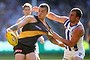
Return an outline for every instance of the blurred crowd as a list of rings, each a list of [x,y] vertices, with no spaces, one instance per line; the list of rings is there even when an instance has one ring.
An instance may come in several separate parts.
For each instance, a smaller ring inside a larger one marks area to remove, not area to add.
[[[83,24],[85,28],[85,30],[86,32],[90,32],[90,26],[89,25],[90,23],[88,23],[90,20],[90,0],[37,0],[37,6],[42,3],[46,3],[49,4],[50,7],[52,12],[54,12],[56,14],[60,15],[64,15],[68,16],[69,12],[73,7],[77,7],[81,9],[83,12],[84,13],[82,18],[81,21]],[[23,16],[22,9],[22,5],[26,2],[30,2],[31,4],[32,0],[0,0],[0,41],[6,41],[5,37],[5,33],[6,29],[7,28],[16,22],[18,19],[19,18],[22,16]],[[49,21],[47,18],[47,20],[54,30],[59,34],[63,35],[64,37],[64,28],[60,23],[53,21]],[[86,33],[85,35],[85,40],[87,40],[87,38],[90,38],[86,36],[90,36],[90,34]]]

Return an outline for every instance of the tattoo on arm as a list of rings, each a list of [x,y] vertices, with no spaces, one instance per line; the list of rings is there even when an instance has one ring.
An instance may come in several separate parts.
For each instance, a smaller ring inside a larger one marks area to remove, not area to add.
[[[13,31],[19,30],[18,29],[18,25],[16,24],[12,26],[9,28]]]

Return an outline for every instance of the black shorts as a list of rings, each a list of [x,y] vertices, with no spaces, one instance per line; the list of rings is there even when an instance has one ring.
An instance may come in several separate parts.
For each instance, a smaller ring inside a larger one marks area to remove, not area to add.
[[[14,50],[14,54],[21,53],[21,54],[25,54],[25,55],[29,53],[34,52],[36,50],[35,47],[36,46],[29,46],[19,43],[18,44],[18,45],[13,48]]]

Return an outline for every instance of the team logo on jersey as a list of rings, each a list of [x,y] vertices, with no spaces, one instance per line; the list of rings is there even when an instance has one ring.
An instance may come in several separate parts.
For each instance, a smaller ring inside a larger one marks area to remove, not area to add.
[[[79,52],[79,56],[83,55],[81,54],[83,53]]]
[[[18,50],[20,49],[16,50],[14,51],[16,52],[22,52],[22,50]]]
[[[38,26],[36,25],[34,26],[40,30],[43,30]]]

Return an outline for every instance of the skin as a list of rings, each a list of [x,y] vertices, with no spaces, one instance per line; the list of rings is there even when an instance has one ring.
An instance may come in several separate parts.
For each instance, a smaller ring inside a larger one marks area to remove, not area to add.
[[[35,16],[29,15],[31,16],[27,16],[23,19],[25,20],[17,20],[19,21],[15,24],[13,25],[17,25],[17,30],[13,30],[16,31],[18,30],[28,23],[34,23],[38,21],[33,17]],[[38,16],[38,17],[42,23],[46,26],[47,26],[45,22],[45,18],[47,14],[48,13],[46,8],[43,8],[39,7]],[[30,59],[28,60],[36,60],[37,59],[35,53],[36,52],[33,52],[29,54],[26,54],[26,59],[26,60]],[[25,55],[21,54],[16,54],[15,56],[16,58],[14,59],[18,60],[20,58],[22,60],[24,60],[25,58],[24,59]],[[24,14],[27,15],[25,12],[27,12],[28,14],[29,10],[28,8],[25,8],[25,10],[23,10]],[[7,33],[9,31],[7,28]],[[31,57],[30,58],[30,56],[31,56]]]
[[[67,45],[71,47],[75,45],[78,41],[80,37],[84,34],[84,29],[80,26],[79,26],[75,29],[74,29],[71,40],[67,40],[61,37],[55,33],[53,33],[54,36],[53,37],[61,41]],[[61,23],[64,23],[68,18],[69,17],[63,16],[58,16],[53,13],[51,13],[47,15],[47,18],[52,19]],[[74,10],[72,13],[71,11],[69,15],[70,21],[70,26],[72,26],[78,23],[79,21],[79,17],[76,16],[76,12]],[[53,17],[55,18],[50,18]],[[57,36],[58,36],[58,37],[57,38]],[[59,37],[60,37],[60,38],[59,39]],[[76,37],[78,38],[75,38]],[[72,43],[72,44],[71,45],[71,43]]]
[[[30,53],[25,55],[23,54],[17,53],[19,54],[15,54],[15,60],[40,60],[40,59],[37,53],[33,52]],[[13,31],[15,32],[25,25],[25,24],[29,23],[33,23],[38,21],[32,16],[29,17],[27,17],[23,20],[19,19],[15,25],[19,26],[18,27],[17,30]],[[29,7],[25,7],[23,10],[24,16],[27,16],[31,14],[31,9]],[[8,29],[7,28],[7,30],[8,30]],[[10,31],[11,31],[11,30],[10,29]],[[17,33],[16,32],[16,34],[17,34]]]
[[[38,21],[33,17],[35,16],[27,16],[26,18],[18,23],[14,24],[17,25],[18,25],[17,30],[18,30],[22,27],[28,23],[34,23]],[[45,12],[46,8],[39,8],[38,17],[43,24],[45,21],[46,20],[44,20],[47,14],[46,10]]]
[[[48,34],[49,35],[47,35],[49,39],[52,43],[57,45],[61,47],[65,47],[65,44],[62,43],[62,44],[56,41],[53,37]],[[53,20],[56,19],[55,21],[59,21],[60,17],[59,19],[58,16],[53,16],[56,14],[49,12],[48,15],[46,11],[45,14],[47,14],[46,17],[48,17],[48,18]],[[34,12],[38,12],[38,14],[39,20],[42,16],[43,18],[43,13],[42,15],[43,11],[40,11],[39,8],[40,7],[34,6],[33,9]],[[63,23],[65,18],[66,20],[68,17],[66,19],[66,16],[63,20],[61,17],[61,19]],[[45,23],[42,24],[47,25]],[[63,17],[64,17],[64,16],[63,15]],[[53,17],[53,18],[52,19],[52,17]],[[42,22],[42,19],[41,20]],[[47,26],[47,28],[48,28],[48,27]]]
[[[72,34],[72,36],[71,40],[67,40],[64,38],[63,38],[56,33],[54,31],[53,34],[52,34],[54,38],[55,39],[56,39],[62,42],[66,45],[70,47],[76,46],[75,45],[84,34],[84,30],[82,26],[77,26],[79,27],[75,28]],[[68,18],[67,16],[59,16],[51,12],[47,15],[47,19],[48,18],[55,21],[62,23],[63,23],[69,18],[70,20],[70,26],[72,26],[78,23],[80,19],[77,15],[76,17],[76,11],[72,11],[72,13],[71,11]],[[81,58],[77,57],[73,57],[73,60],[83,60]],[[52,17],[53,17],[53,18],[52,19]],[[77,38],[76,39],[76,37],[77,37]]]
[[[27,55],[21,54],[16,54],[15,56],[15,60],[29,60],[33,59],[36,60],[34,59],[40,60],[40,57],[39,59],[38,54],[36,58],[35,52],[31,52],[30,54],[25,54]],[[25,7],[23,10],[24,16],[32,15],[31,14],[31,9],[29,7]],[[21,22],[20,18],[17,22],[17,24]],[[36,52],[36,54],[37,54],[37,53]],[[25,59],[25,57],[26,57],[26,58]]]
[[[31,9],[29,7],[25,7],[23,10],[24,15],[26,16],[31,14]]]

